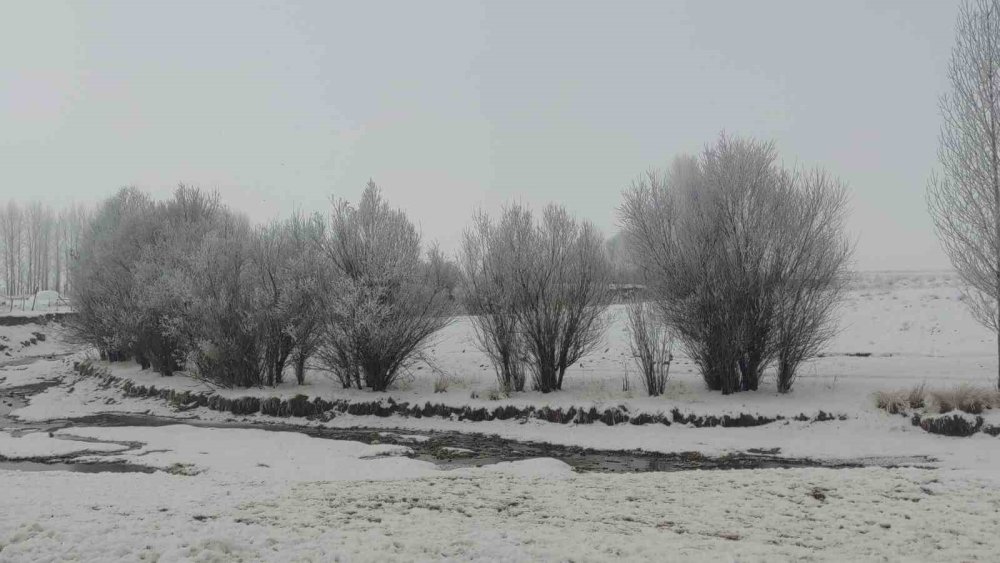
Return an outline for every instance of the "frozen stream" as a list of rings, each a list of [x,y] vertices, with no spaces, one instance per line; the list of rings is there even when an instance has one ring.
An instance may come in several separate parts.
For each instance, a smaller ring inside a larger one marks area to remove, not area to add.
[[[58,382],[47,382],[27,386],[0,389],[0,428],[21,435],[32,432],[49,432],[76,427],[153,427],[182,424],[203,428],[251,429],[281,432],[295,432],[317,438],[360,442],[368,444],[397,444],[411,448],[411,458],[432,462],[443,468],[474,467],[504,462],[546,457],[563,461],[579,472],[629,472],[823,467],[834,468],[920,466],[933,461],[923,457],[822,460],[783,457],[778,450],[752,451],[721,456],[706,456],[696,452],[661,453],[641,451],[613,451],[513,440],[483,434],[455,432],[416,432],[358,427],[345,429],[306,427],[279,422],[255,423],[219,422],[138,414],[104,414],[75,418],[26,423],[14,419],[9,413],[27,404],[31,396]],[[121,463],[77,462],[70,456],[16,460],[0,459],[0,468],[29,471],[65,470],[83,472],[151,472],[153,468]]]

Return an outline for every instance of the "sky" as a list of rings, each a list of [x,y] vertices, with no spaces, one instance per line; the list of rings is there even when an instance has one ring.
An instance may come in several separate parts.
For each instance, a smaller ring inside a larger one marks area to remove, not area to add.
[[[420,227],[424,237],[453,252],[475,209],[496,210],[505,202],[518,201],[538,208],[553,200],[610,234],[617,232],[621,192],[636,175],[684,153],[695,153],[723,132],[774,140],[785,165],[821,166],[850,185],[850,231],[857,241],[857,269],[933,269],[949,267],[927,214],[924,196],[928,177],[936,167],[939,95],[947,89],[946,70],[954,35],[958,0],[723,1],[577,2],[376,2],[128,1],[60,2],[40,0],[8,4],[0,21],[0,199],[41,200],[57,205],[96,201],[129,184],[166,198],[179,182],[219,191],[223,201],[262,222],[296,211],[327,211],[331,196],[356,201],[369,177]]]

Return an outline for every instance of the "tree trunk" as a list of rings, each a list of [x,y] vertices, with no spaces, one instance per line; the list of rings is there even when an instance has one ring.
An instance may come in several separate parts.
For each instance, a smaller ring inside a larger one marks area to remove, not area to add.
[[[298,354],[295,359],[295,363],[294,367],[296,380],[299,385],[304,384],[305,380],[305,376],[304,371],[306,358],[304,354]]]
[[[741,391],[756,391],[759,387],[760,372],[762,359],[759,351],[755,350],[750,350],[747,354],[741,357],[738,364],[741,377],[740,388]]]
[[[728,362],[721,365],[720,375],[721,391],[723,395],[731,394],[740,391],[739,382],[738,368],[735,362]]]
[[[778,363],[777,386],[779,393],[786,393],[790,390],[791,384],[791,376],[789,363],[783,359],[779,358]]]

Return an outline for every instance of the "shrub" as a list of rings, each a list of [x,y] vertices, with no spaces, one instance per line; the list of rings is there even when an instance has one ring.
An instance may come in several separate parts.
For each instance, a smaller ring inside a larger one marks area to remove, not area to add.
[[[644,301],[636,300],[627,305],[628,323],[626,329],[628,333],[630,347],[633,359],[640,372],[642,381],[648,395],[658,396],[664,393],[672,360],[672,340],[666,327],[657,319],[651,306]]]

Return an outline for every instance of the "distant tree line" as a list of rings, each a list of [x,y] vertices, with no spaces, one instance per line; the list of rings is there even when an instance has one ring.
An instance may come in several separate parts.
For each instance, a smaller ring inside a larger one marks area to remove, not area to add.
[[[71,285],[70,264],[78,250],[80,235],[88,219],[87,209],[81,206],[71,206],[58,211],[37,201],[23,204],[10,200],[0,207],[0,294],[7,296],[22,296],[43,290],[68,291]]]

